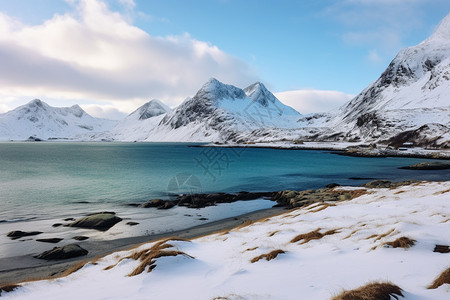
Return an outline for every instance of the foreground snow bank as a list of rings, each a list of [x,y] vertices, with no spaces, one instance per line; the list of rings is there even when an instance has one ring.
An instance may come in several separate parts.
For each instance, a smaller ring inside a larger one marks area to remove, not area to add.
[[[423,183],[391,189],[367,189],[367,193],[353,200],[334,203],[317,203],[229,231],[223,232],[189,241],[171,240],[165,242],[145,244],[134,250],[115,253],[86,266],[67,277],[53,280],[28,283],[10,293],[4,294],[5,299],[54,299],[65,298],[90,299],[329,299],[344,289],[353,289],[372,281],[389,281],[404,289],[405,299],[448,299],[450,295],[450,285],[445,284],[436,289],[426,289],[440,273],[450,266],[450,254],[432,252],[436,245],[450,245],[450,182],[433,183]],[[385,244],[401,237],[406,237],[416,242],[408,249],[389,247]],[[142,273],[135,271],[141,269],[147,265]]]

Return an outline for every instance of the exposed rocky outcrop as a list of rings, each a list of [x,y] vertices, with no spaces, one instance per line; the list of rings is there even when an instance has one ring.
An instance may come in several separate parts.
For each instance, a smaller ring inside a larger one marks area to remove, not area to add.
[[[106,231],[122,220],[121,218],[116,216],[114,212],[102,212],[100,213],[95,213],[82,218],[77,220],[69,225],[70,227],[74,227],[87,228],[94,229],[102,231]]]
[[[87,255],[88,251],[76,244],[70,244],[62,247],[56,247],[50,250],[44,252],[36,256],[35,257],[35,258],[48,260],[57,260],[66,259]]]
[[[9,237],[14,240],[17,239],[28,236],[32,236],[42,234],[43,232],[38,231],[24,232],[19,230],[17,231],[12,231],[7,234],[7,237]]]

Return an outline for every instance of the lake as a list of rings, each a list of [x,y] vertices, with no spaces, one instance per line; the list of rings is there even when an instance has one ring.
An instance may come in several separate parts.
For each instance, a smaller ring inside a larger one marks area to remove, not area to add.
[[[200,224],[199,216],[210,221],[241,214],[272,206],[273,202],[261,200],[228,204],[196,210],[179,207],[165,211],[131,207],[126,204],[140,203],[157,198],[167,199],[179,193],[235,192],[244,191],[275,191],[287,189],[300,189],[319,188],[331,183],[346,185],[358,185],[368,181],[372,178],[394,180],[418,179],[423,180],[450,180],[450,171],[425,171],[403,170],[397,168],[425,161],[417,158],[372,158],[340,156],[327,151],[287,150],[252,148],[227,148],[199,147],[195,144],[167,143],[73,143],[55,142],[23,143],[0,143],[0,243],[13,243],[4,236],[10,230],[44,229],[50,234],[45,237],[67,235],[67,228],[51,228],[53,223],[69,217],[78,217],[89,212],[116,211],[120,216],[141,223],[132,229],[120,223],[105,233],[100,234],[78,229],[80,234],[88,234],[94,238],[117,238],[132,234],[139,235],[178,229]]]

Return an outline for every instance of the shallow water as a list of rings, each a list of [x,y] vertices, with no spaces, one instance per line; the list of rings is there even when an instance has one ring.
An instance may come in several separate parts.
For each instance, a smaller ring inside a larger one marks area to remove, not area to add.
[[[419,179],[424,180],[450,180],[450,171],[425,171],[401,170],[397,167],[414,164],[425,160],[412,158],[371,158],[339,156],[326,151],[286,150],[247,148],[236,149],[195,147],[191,144],[160,143],[0,143],[0,236],[0,242],[7,242],[2,238],[10,230],[22,230],[45,226],[47,233],[52,223],[67,217],[77,217],[90,212],[111,210],[134,221],[136,219],[150,227],[139,226],[135,228],[115,225],[124,232],[116,234],[121,237],[127,234],[142,234],[149,230],[157,232],[174,226],[179,229],[189,225],[197,225],[198,221],[192,223],[193,217],[185,217],[189,210],[179,208],[167,211],[153,209],[131,208],[125,204],[139,203],[156,198],[169,198],[178,193],[258,191],[273,191],[287,189],[319,188],[333,182],[341,184],[361,184],[370,180],[353,180],[348,178],[370,178],[394,180]],[[215,207],[210,221],[271,206],[269,201],[256,201],[242,204],[232,204]],[[54,233],[63,234],[59,229],[51,229]],[[112,238],[115,231],[111,230],[109,234]]]

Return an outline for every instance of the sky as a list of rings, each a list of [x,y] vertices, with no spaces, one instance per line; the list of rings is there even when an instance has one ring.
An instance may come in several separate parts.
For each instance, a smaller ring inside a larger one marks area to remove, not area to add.
[[[264,83],[280,100],[304,114],[334,110],[356,95],[372,82],[376,80],[399,51],[403,48],[417,44],[429,36],[450,10],[450,1],[446,0],[277,0],[162,0],[0,0],[0,114],[37,98],[53,106],[69,106],[78,104],[92,116],[119,119],[151,99],[158,99],[173,107],[194,94],[211,76],[225,83],[243,88],[257,81]]]

